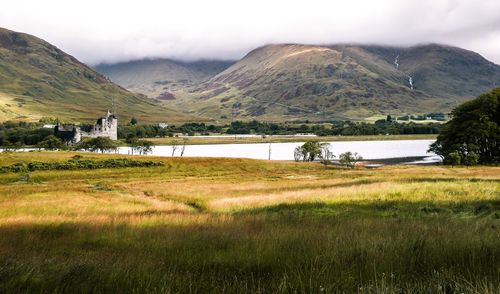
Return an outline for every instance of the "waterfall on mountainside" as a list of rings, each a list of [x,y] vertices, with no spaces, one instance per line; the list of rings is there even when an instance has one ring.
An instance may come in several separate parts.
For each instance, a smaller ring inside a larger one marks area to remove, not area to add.
[[[399,58],[399,54],[398,54],[395,59],[394,62],[395,65],[397,70],[399,70],[399,62],[398,64]]]
[[[409,74],[408,76],[408,81],[409,85],[412,90],[414,89],[413,86],[413,79]]]
[[[413,77],[409,75],[407,75],[408,79],[409,86],[412,91],[414,89],[413,84]],[[394,61],[395,67],[396,65],[396,70],[399,70],[399,60],[400,54],[398,54],[395,59]]]

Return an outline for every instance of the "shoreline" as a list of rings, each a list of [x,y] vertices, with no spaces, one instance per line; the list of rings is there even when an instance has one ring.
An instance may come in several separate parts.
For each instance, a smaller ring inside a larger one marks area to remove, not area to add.
[[[237,137],[242,135],[229,136],[225,137],[197,136],[170,137],[158,138],[139,138],[143,140],[151,141],[155,146],[166,145],[171,145],[174,141],[178,145],[182,145],[233,144],[271,143],[293,143],[310,141],[329,142],[340,142],[363,141],[380,141],[403,140],[432,140],[437,138],[437,135],[431,134],[426,134],[422,135],[371,135],[349,136],[310,136],[278,135],[274,135],[262,137]]]

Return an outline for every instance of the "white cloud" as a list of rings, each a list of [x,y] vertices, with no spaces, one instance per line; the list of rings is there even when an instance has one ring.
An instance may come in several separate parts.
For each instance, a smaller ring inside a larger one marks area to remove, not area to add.
[[[168,57],[186,59],[210,58],[233,59],[241,57],[250,50],[267,43],[291,42],[304,43],[335,43],[342,42],[375,43],[398,45],[409,45],[426,42],[439,42],[458,46],[478,52],[496,63],[500,63],[500,0],[385,0],[373,1],[352,0],[348,1],[324,0],[291,1],[281,0],[256,0],[252,1],[224,0],[205,1],[201,0],[149,1],[112,0],[58,1],[16,0],[2,3],[0,11],[0,26],[10,29],[29,33],[43,38],[87,63],[110,62],[147,57]]]

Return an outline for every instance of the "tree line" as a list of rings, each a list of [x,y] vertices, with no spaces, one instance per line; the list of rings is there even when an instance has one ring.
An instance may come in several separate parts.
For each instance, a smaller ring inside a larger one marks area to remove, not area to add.
[[[305,133],[312,133],[320,136],[355,135],[404,134],[438,134],[442,126],[436,123],[424,124],[394,122],[389,118],[370,123],[345,121],[333,121],[327,124],[285,123],[274,123],[254,121],[245,122],[237,121],[224,125],[217,125],[201,123],[187,123],[180,125],[170,125],[162,128],[157,124],[140,124],[134,119],[127,124],[119,125],[118,130],[118,138],[124,140],[131,140],[138,138],[172,137],[178,134],[191,135],[200,134],[204,135],[215,134],[249,134],[272,135],[291,135]],[[19,148],[23,146],[35,146],[51,135],[54,135],[54,130],[50,128],[43,128],[43,122],[8,122],[0,123],[0,145],[4,148]]]

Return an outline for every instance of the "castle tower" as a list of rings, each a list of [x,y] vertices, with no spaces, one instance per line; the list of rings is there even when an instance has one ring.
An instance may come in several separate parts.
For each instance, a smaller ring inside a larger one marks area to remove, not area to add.
[[[113,140],[117,140],[117,131],[118,123],[117,116],[108,110],[106,118],[107,118],[107,122],[109,130],[109,137]]]
[[[98,119],[91,132],[85,135],[87,137],[108,137],[113,140],[117,140],[117,130],[118,124],[116,115],[108,110],[105,116]]]

